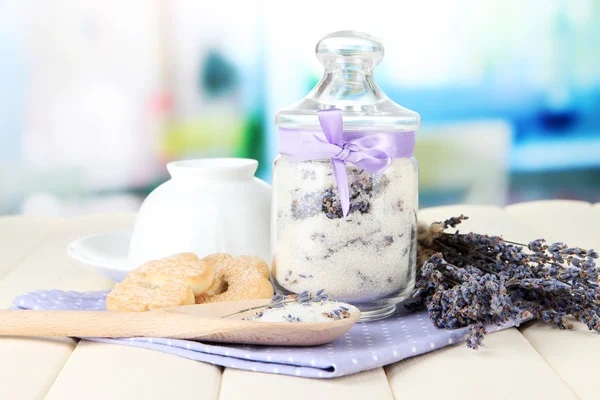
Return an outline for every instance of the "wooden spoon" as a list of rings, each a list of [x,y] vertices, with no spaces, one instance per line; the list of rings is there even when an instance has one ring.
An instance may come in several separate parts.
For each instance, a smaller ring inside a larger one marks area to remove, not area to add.
[[[264,299],[183,306],[143,312],[67,311],[0,310],[0,336],[56,336],[121,338],[126,337],[159,337],[233,343],[296,346],[309,346],[327,343],[343,335],[355,324],[361,312],[353,308],[350,318],[330,322],[310,323],[266,322],[242,320],[243,317],[252,316],[250,312],[224,318],[220,317],[244,309],[265,304],[269,301]]]

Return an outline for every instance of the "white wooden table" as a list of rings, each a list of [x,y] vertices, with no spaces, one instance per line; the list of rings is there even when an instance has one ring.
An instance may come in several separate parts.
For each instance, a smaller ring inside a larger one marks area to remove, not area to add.
[[[537,321],[526,325],[489,335],[482,350],[474,352],[460,344],[371,371],[331,380],[319,380],[266,374],[219,367],[144,349],[74,340],[69,338],[0,339],[0,399],[165,399],[169,398],[290,400],[299,399],[481,399],[600,399],[597,377],[600,338],[577,323],[575,331],[560,331]],[[82,235],[131,228],[136,214],[103,214],[71,219],[28,217],[0,217],[0,307],[8,307],[15,296],[27,291],[53,288],[79,291],[109,289],[113,282],[83,268],[66,255],[66,244]],[[421,210],[420,219],[430,221],[464,213],[472,218],[461,228],[493,234],[501,234],[510,239],[523,242],[539,237],[583,247],[600,248],[600,204],[564,201],[551,201],[514,205],[504,209],[485,206],[452,206]]]

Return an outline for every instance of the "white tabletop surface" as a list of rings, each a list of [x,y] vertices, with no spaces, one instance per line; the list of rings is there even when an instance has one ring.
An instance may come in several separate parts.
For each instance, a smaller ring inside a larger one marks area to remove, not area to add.
[[[474,352],[460,344],[381,368],[338,379],[312,379],[266,374],[219,367],[145,349],[60,338],[0,338],[0,399],[168,399],[175,398],[198,399],[292,400],[297,399],[445,399],[600,399],[597,368],[600,351],[600,338],[578,323],[574,331],[561,331],[537,322],[488,335],[483,350]],[[9,307],[14,297],[24,292],[51,288],[82,291],[108,289],[114,284],[105,278],[85,269],[66,255],[66,246],[71,241],[87,234],[127,229],[132,226],[136,214],[103,214],[70,219],[38,217],[0,217],[0,307]],[[566,201],[551,201],[519,204],[502,209],[497,207],[464,205],[420,210],[420,220],[441,220],[461,213],[471,216],[461,229],[501,235],[516,241],[527,241],[537,237],[566,242],[573,246],[600,248],[600,204]]]

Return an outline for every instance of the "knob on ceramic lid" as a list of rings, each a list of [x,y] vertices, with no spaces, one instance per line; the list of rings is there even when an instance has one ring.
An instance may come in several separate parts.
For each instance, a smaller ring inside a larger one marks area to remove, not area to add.
[[[319,41],[316,46],[316,53],[318,58],[326,69],[332,62],[345,64],[347,63],[366,62],[373,68],[381,61],[384,55],[384,49],[383,45],[380,41],[365,33],[348,30],[335,32],[326,36]]]

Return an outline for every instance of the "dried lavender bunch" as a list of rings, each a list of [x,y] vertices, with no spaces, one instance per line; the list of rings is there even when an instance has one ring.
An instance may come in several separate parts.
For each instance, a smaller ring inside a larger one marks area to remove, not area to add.
[[[446,228],[455,227],[468,217],[462,215],[429,225],[420,225],[418,231],[418,258],[421,268],[413,295],[422,300],[436,326],[450,329],[471,326],[466,339],[468,347],[476,349],[482,345],[486,326],[494,325],[498,326],[510,322],[516,325],[525,320],[535,318],[554,324],[561,329],[572,328],[566,317],[571,316],[586,324],[590,330],[600,332],[600,291],[598,270],[594,260],[599,256],[593,249],[572,248],[560,242],[547,245],[543,239],[537,239],[526,245],[506,240],[499,236],[491,236],[474,233],[462,234],[458,231],[454,233],[445,233]]]

